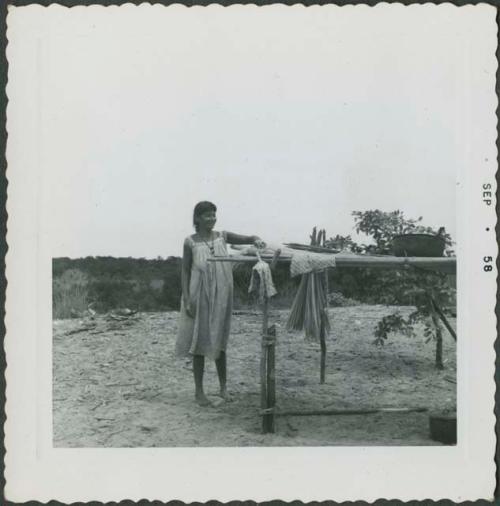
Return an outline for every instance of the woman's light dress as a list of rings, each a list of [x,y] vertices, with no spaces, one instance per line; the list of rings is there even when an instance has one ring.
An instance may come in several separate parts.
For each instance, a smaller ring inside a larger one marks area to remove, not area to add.
[[[188,315],[182,302],[176,348],[177,356],[201,355],[214,359],[218,358],[221,351],[225,351],[229,337],[233,302],[233,283],[232,264],[228,262],[208,262],[207,258],[211,256],[210,246],[212,241],[206,242],[195,241],[189,236],[186,240],[192,250],[192,262],[190,284],[190,295],[191,305],[195,310],[194,319]],[[227,256],[226,233],[222,232],[213,240],[214,256]]]

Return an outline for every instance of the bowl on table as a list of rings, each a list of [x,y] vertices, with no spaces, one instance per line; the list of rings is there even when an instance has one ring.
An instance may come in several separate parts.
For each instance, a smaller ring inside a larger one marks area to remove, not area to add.
[[[442,257],[445,249],[445,240],[441,235],[421,234],[402,234],[402,235],[393,236],[392,247],[394,255],[400,257]]]

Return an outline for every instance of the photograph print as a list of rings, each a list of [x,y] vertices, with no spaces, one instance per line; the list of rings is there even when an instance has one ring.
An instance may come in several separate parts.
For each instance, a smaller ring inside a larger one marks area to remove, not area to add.
[[[459,9],[427,5],[409,10],[396,4],[385,9],[324,7],[232,10],[157,6],[78,10],[61,8],[25,11],[15,22],[28,23],[36,15],[36,28],[28,33],[37,51],[22,53],[26,40],[13,42],[19,62],[29,63],[38,83],[36,92],[43,232],[50,245],[52,305],[52,443],[55,448],[449,446],[457,445],[457,399],[460,290],[457,282],[464,217],[459,205],[469,165],[470,134],[474,118],[486,107],[477,91],[489,83],[481,69],[491,66],[482,36],[471,35],[472,19]]]

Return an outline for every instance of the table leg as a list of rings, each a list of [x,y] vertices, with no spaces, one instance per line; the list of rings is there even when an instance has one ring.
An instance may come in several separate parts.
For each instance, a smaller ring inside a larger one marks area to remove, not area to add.
[[[328,270],[324,270],[324,288],[325,306],[321,315],[320,340],[321,353],[320,370],[320,384],[325,384],[326,370],[326,320],[328,317],[328,296],[329,292],[328,279]]]
[[[449,323],[443,312],[437,303],[434,299],[435,298],[431,298],[431,301],[435,310],[443,323],[448,331],[455,341],[457,340],[457,336],[456,333]]]
[[[270,370],[270,352],[271,348],[268,343],[269,339],[268,334],[268,323],[269,301],[265,296],[263,304],[262,338],[260,371],[261,393],[262,427],[262,433],[274,432],[274,413],[270,412],[269,409],[275,407],[270,405],[270,398],[274,400],[274,392],[271,392],[273,384],[269,380],[271,371],[274,378],[274,367]],[[272,362],[274,362],[274,351],[273,349]]]
[[[442,354],[442,332],[437,313],[432,298],[430,298],[430,303],[431,317],[436,333],[436,349],[435,360],[436,368],[440,369],[444,369]]]
[[[320,384],[325,384],[326,368],[326,334],[324,321],[323,317],[321,321],[320,336],[321,357],[320,362]]]
[[[275,407],[275,392],[276,388],[275,381],[275,342],[274,336],[268,335],[267,352],[267,408],[272,411],[267,415],[268,419],[268,432],[274,433],[275,429],[275,415],[274,411]]]

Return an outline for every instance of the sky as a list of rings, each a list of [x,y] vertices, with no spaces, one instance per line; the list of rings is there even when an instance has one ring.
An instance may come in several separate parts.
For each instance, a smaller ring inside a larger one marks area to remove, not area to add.
[[[10,126],[34,124],[32,136],[26,134],[24,149],[33,151],[38,174],[41,228],[50,236],[52,257],[73,257],[105,255],[154,258],[181,254],[183,238],[192,233],[192,209],[199,200],[211,200],[218,206],[218,229],[261,236],[266,242],[306,242],[313,225],[327,230],[327,236],[354,234],[352,210],[401,210],[409,217],[423,216],[424,225],[443,227],[456,238],[456,188],[469,160],[471,124],[482,111],[481,93],[490,82],[495,63],[485,49],[492,34],[476,30],[482,11],[448,5],[354,7],[252,6],[196,8],[128,5],[123,7],[47,8],[35,6],[9,11]]]

